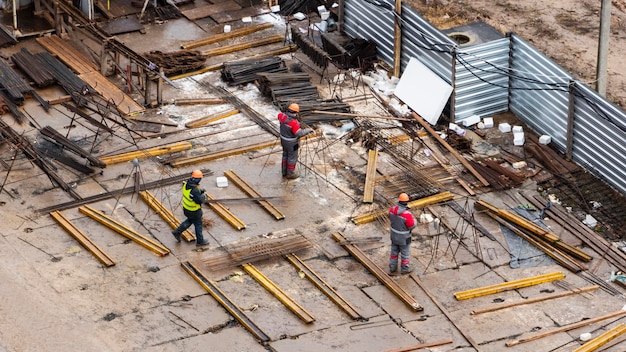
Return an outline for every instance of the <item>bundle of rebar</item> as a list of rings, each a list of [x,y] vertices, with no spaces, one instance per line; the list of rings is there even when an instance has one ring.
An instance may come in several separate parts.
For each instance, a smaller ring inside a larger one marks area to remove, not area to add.
[[[12,110],[9,107],[2,96],[0,96],[0,115],[7,113]]]
[[[295,26],[291,28],[292,39],[295,44],[299,47],[306,56],[318,66],[322,68],[327,68],[328,64],[331,59],[330,55],[308,38],[299,31]]]
[[[309,73],[259,73],[259,89],[263,95],[271,97],[275,104],[284,104],[288,105],[292,102],[314,101],[320,99],[320,96],[317,88],[311,84]]]
[[[55,79],[72,98],[80,106],[86,105],[87,102],[84,96],[90,94],[94,94],[97,92],[70,70],[67,66],[47,52],[36,53],[35,55]]]
[[[277,137],[280,135],[276,124],[259,113],[237,97],[222,87],[217,87],[207,82],[203,82],[195,81],[202,85],[210,94],[218,97],[231,104],[236,109],[245,114],[249,118],[266,131]]]
[[[514,180],[503,174],[501,170],[497,170],[493,168],[487,166],[482,163],[473,160],[469,160],[470,163],[475,170],[481,174],[484,178],[488,180],[490,185],[497,190],[501,190],[510,189],[519,184]]]
[[[26,48],[22,48],[21,51],[16,53],[11,56],[13,63],[29,77],[37,86],[41,88],[49,86],[56,82],[55,78],[52,75],[40,61],[38,57],[34,55]]]
[[[311,242],[304,237],[298,234],[290,234],[285,236],[272,238],[259,237],[259,240],[255,240],[240,244],[236,244],[225,249],[227,253],[218,255],[205,259],[204,262],[211,270],[221,270],[231,268],[246,263],[253,263],[287,254],[294,253],[300,250],[311,247]]]
[[[105,168],[106,164],[96,157],[93,156],[75,143],[62,135],[50,126],[46,126],[40,130],[40,134],[50,141],[58,144],[80,156],[87,159],[91,165],[96,166],[101,168]]]
[[[288,71],[286,66],[284,60],[276,56],[271,56],[271,57],[241,60],[225,62],[221,71],[222,79],[227,82],[234,85],[244,84],[252,82],[258,79],[257,73],[271,73],[286,72]]]
[[[9,99],[17,105],[22,105],[24,101],[25,95],[32,96],[43,106],[46,111],[49,109],[49,104],[37,94],[35,90],[19,75],[13,69],[6,61],[0,59],[0,86],[3,90]]]
[[[349,105],[337,99],[328,99],[330,100],[299,101],[300,113],[303,122],[307,123],[326,122],[340,120],[347,120],[346,116],[332,114],[333,112],[342,113],[350,113],[350,105]],[[277,104],[281,110],[285,109],[288,106],[286,102],[278,102]],[[315,111],[327,112],[325,114],[317,113]]]
[[[78,199],[82,198],[55,172],[55,169],[47,157],[42,157],[31,142],[22,135],[18,134],[12,127],[8,125],[0,118],[0,134],[7,140],[14,145],[24,153],[28,159],[32,161],[36,165],[49,177],[51,181],[55,183],[65,191],[69,193],[73,198]]]
[[[24,92],[31,90],[29,86],[24,87],[25,83],[16,75],[8,64],[4,60],[0,60],[0,86],[7,95],[9,99],[18,105],[22,105],[24,101]]]
[[[192,72],[201,69],[205,64],[208,56],[202,55],[199,51],[191,50],[178,50],[180,51],[169,52],[167,53],[159,51],[151,51],[143,55],[158,67],[161,68],[166,76],[171,76],[176,74],[180,74],[188,72]]]

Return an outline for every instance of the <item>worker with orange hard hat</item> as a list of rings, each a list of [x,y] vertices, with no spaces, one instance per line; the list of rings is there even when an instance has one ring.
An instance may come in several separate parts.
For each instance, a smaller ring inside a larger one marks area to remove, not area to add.
[[[300,112],[300,106],[296,103],[291,103],[285,111],[278,114],[278,119],[280,123],[280,133],[281,145],[283,150],[282,157],[282,176],[288,179],[295,179],[299,177],[295,170],[298,159],[299,138],[312,132],[312,129],[306,128],[302,129],[297,118]]]
[[[206,200],[205,190],[201,188],[199,184],[203,177],[203,174],[201,170],[195,170],[191,173],[191,177],[187,181],[183,182],[182,193],[182,205],[184,214],[187,218],[171,233],[179,244],[181,241],[181,233],[188,229],[192,225],[194,225],[196,238],[196,246],[203,246],[209,244],[209,241],[204,239],[202,232],[202,205]]]
[[[406,274],[412,272],[413,268],[410,264],[410,259],[411,253],[410,249],[411,239],[411,231],[416,225],[416,219],[408,210],[409,197],[407,193],[401,193],[398,198],[398,205],[394,206],[389,209],[389,216],[391,228],[391,250],[389,264],[389,272],[393,275],[397,273],[398,267],[398,258],[400,255],[400,274]]]

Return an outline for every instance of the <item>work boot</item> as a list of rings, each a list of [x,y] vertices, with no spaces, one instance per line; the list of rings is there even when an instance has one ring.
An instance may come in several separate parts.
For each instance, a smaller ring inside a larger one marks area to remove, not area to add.
[[[205,246],[203,245],[208,245],[209,243],[209,241],[205,239],[206,240],[200,241],[196,241],[196,247]]]
[[[291,179],[296,179],[300,177],[298,173],[294,171],[288,171],[286,177],[288,179],[293,180]]]
[[[177,243],[180,243],[181,241],[181,239],[180,234],[176,233],[176,231],[173,231],[171,232],[172,234],[175,238]]]
[[[406,266],[402,266],[401,269],[400,274],[405,275],[403,274],[408,274],[414,271],[415,268],[414,265],[410,265]]]
[[[393,276],[398,274],[397,266],[397,262],[395,266],[390,265],[389,267],[389,271],[388,273]]]

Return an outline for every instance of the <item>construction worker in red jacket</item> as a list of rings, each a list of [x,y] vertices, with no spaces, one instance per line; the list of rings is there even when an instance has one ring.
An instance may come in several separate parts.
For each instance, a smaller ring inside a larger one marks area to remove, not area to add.
[[[299,177],[295,170],[298,159],[299,138],[312,132],[312,129],[306,128],[302,129],[297,118],[300,111],[299,105],[295,103],[291,103],[285,112],[280,112],[278,115],[278,119],[280,123],[280,133],[281,145],[283,150],[282,157],[282,176],[288,179],[295,179]]]
[[[401,260],[400,271],[401,274],[407,274],[413,271],[413,268],[410,264],[410,257],[411,231],[416,225],[416,219],[408,210],[408,206],[409,196],[405,193],[401,193],[398,198],[398,205],[394,206],[389,209],[389,216],[391,228],[391,251],[389,265],[389,271],[392,275],[397,274],[398,266],[398,257],[400,256]]]
[[[201,170],[194,170],[188,180],[183,183],[182,192],[182,201],[183,211],[186,218],[172,233],[178,243],[181,243],[181,233],[187,229],[193,224],[195,228],[196,242],[196,246],[203,246],[209,244],[209,241],[204,239],[202,232],[202,215],[203,217],[202,205],[206,200],[205,190],[201,188],[199,184],[203,177]]]

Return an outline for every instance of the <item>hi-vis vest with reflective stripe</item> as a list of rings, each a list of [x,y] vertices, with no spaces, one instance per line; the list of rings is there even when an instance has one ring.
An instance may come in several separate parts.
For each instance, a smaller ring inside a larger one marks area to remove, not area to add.
[[[191,197],[191,192],[193,188],[187,189],[186,184],[186,182],[183,182],[182,193],[183,195],[182,200],[182,204],[183,208],[189,211],[195,211],[200,209],[201,205],[195,202]]]

